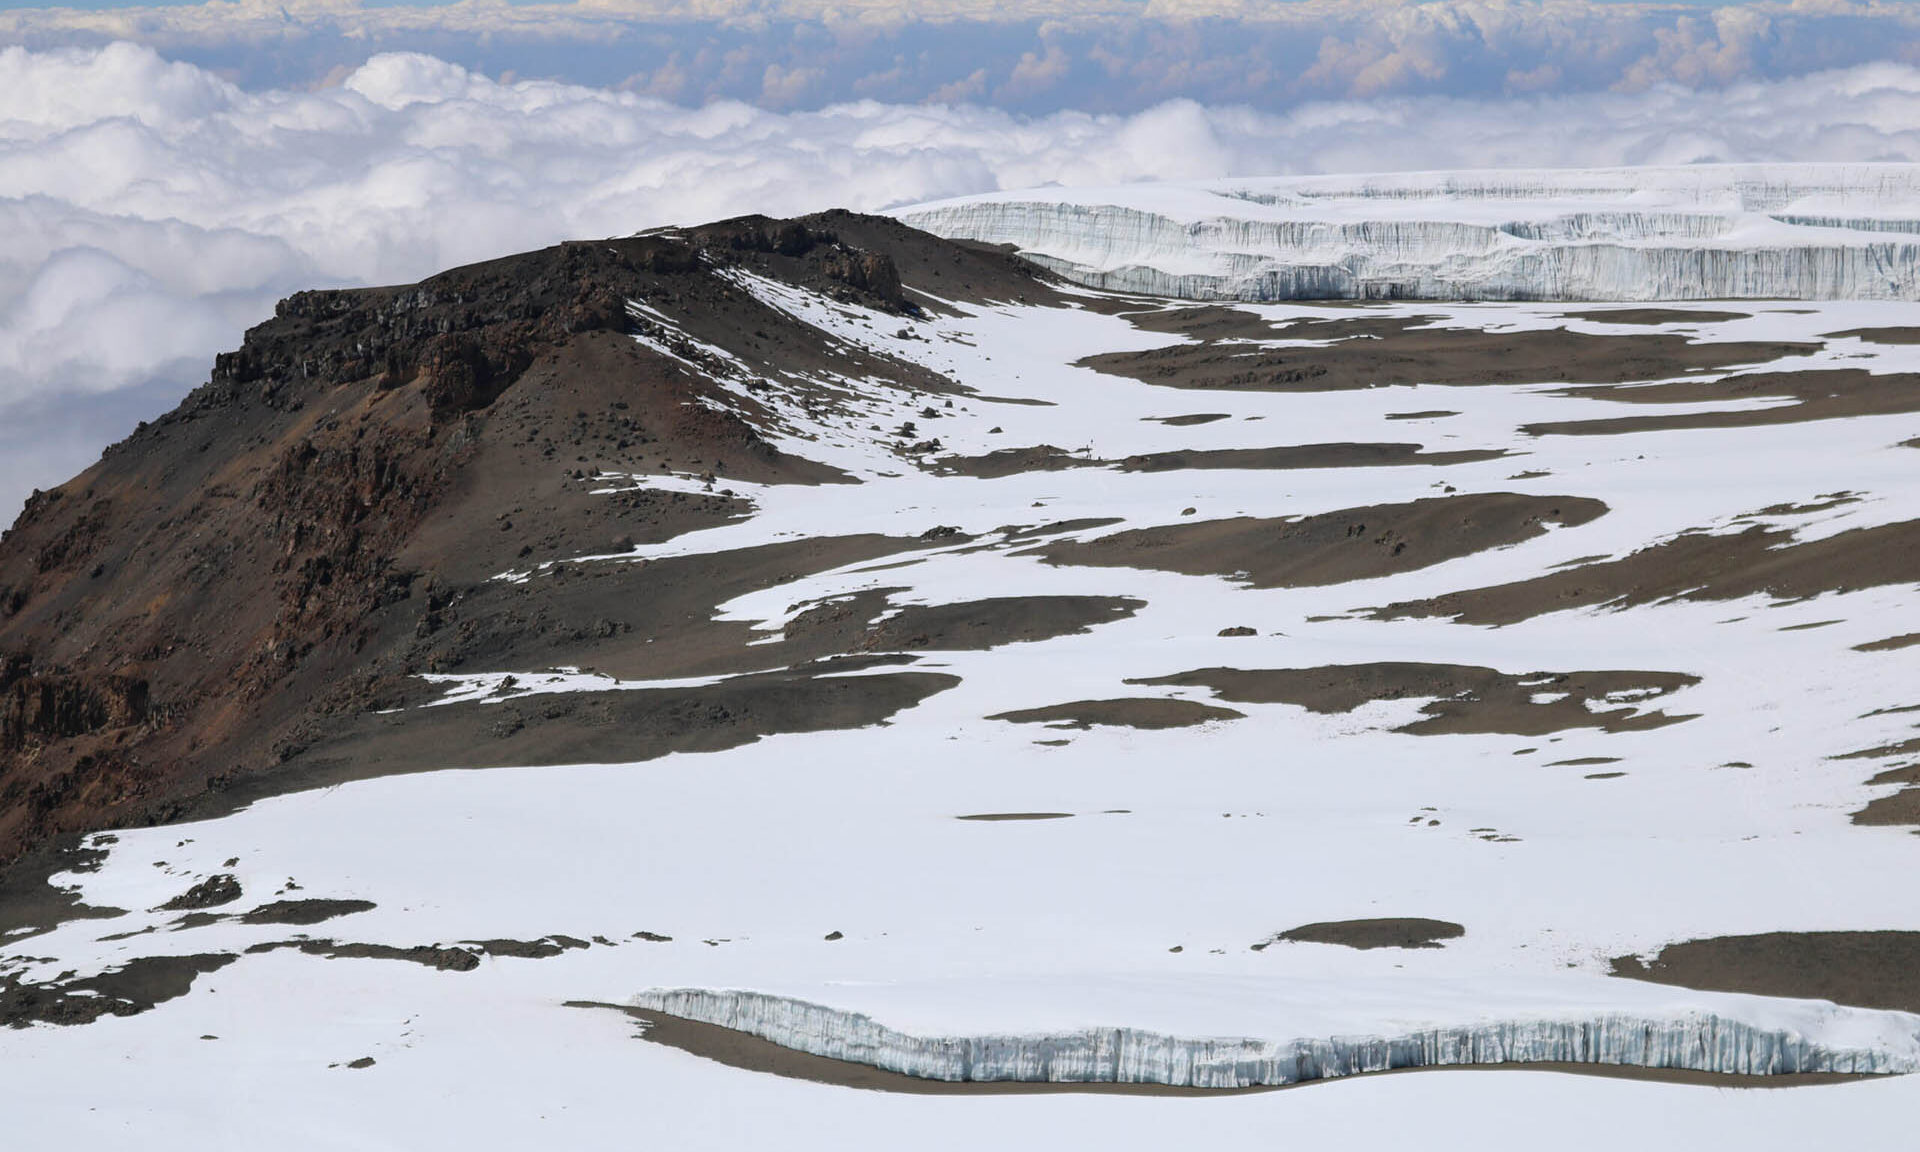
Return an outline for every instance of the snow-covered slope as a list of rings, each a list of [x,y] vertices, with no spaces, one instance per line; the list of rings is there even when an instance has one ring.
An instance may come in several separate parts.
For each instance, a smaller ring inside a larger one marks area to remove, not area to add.
[[[1920,168],[1905,164],[1738,166],[1547,171],[1482,171],[1353,177],[1280,178],[1001,193],[904,208],[899,218],[941,236],[1007,244],[1078,282],[1103,288],[1203,299],[1417,299],[1633,301],[1699,299],[1920,300]]]
[[[492,594],[531,631],[599,646],[565,667],[465,644],[375,717],[360,743],[293,751],[366,777],[264,798],[217,818],[94,836],[54,883],[79,903],[45,931],[0,937],[4,1131],[24,1147],[520,1148],[638,1140],[667,1149],[1273,1146],[1502,1150],[1736,1147],[1897,1147],[1919,1106],[1920,1027],[1900,949],[1920,928],[1914,725],[1920,700],[1920,336],[1901,302],[1573,310],[1544,304],[1184,305],[1027,284],[962,294],[952,251],[903,272],[925,311],[911,315],[727,265],[727,292],[817,334],[818,357],[780,372],[748,363],[772,318],[717,332],[659,292],[635,335],[783,451],[842,469],[851,483],[738,483],[744,512],[665,539],[619,542],[623,499],[691,497],[731,481],[634,467],[604,438],[530,475],[608,502],[587,548],[521,560],[441,603],[454,636]],[[1167,1085],[1206,1097],[920,1095],[852,1087],[851,1063],[967,1091],[1005,1083]],[[905,675],[937,689],[852,720],[791,692],[797,684],[878,699]],[[687,722],[698,737],[645,755],[587,756],[606,741]],[[1663,966],[1669,948],[1762,934],[1764,947]],[[1211,1090],[1320,1077],[1341,1082],[1257,1096]],[[1364,1078],[1351,1073],[1457,1064],[1502,1070]],[[488,532],[515,542],[545,527],[520,514]],[[1657,1083],[1565,1074],[1571,1068],[1660,1073]],[[644,615],[652,599],[685,594],[671,618]],[[382,775],[403,754],[442,770]],[[128,1008],[77,1024],[107,994]],[[730,736],[785,709],[797,721]]]

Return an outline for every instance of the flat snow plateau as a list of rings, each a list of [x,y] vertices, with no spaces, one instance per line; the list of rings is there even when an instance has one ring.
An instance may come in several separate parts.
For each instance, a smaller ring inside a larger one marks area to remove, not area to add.
[[[1081,1094],[938,1097],[855,1089],[747,1071],[637,1038],[633,1019],[577,1002],[667,1008],[836,1056],[857,1026],[877,1064],[970,1038],[1005,1048],[1120,1029],[1182,1041],[1245,1041],[1266,1054],[1436,1036],[1479,1059],[1569,1059],[1551,1037],[1612,1026],[1576,1059],[1706,1065],[1719,1072],[1920,1069],[1920,1016],[1813,1000],[1694,990],[1609,976],[1610,962],[1690,939],[1771,931],[1920,930],[1919,842],[1907,827],[1854,824],[1850,815],[1894,788],[1866,783],[1889,760],[1832,758],[1910,739],[1920,698],[1920,647],[1855,648],[1920,631],[1914,581],[1843,570],[1803,594],[1714,593],[1711,567],[1667,594],[1530,611],[1497,626],[1377,609],[1594,566],[1679,537],[1773,529],[1772,548],[1822,542],[1920,517],[1920,413],[1879,410],[1743,423],[1792,401],[1771,395],[1653,405],[1542,382],[1301,390],[1171,387],[1077,362],[1195,343],[1152,324],[1174,306],[1084,292],[1065,305],[955,305],[912,323],[742,277],[739,284],[844,340],[928,366],[975,390],[926,413],[874,408],[872,426],[913,418],[938,451],[907,457],[860,418],[789,435],[781,447],[847,469],[861,484],[755,488],[756,516],[587,563],[613,565],[809,536],[928,534],[918,550],[781,583],[723,606],[775,637],[803,604],[882,589],[893,608],[1042,595],[1125,597],[1141,606],[1074,634],[972,650],[904,653],[960,682],[877,727],[796,735],[640,763],[422,773],[273,798],[218,820],[99,836],[99,866],[58,877],[91,908],[128,910],[0,943],[0,980],[83,979],[143,956],[237,956],[150,1012],[0,1031],[4,1143],[17,1148],[548,1148],[629,1144],[666,1149],[907,1147],[1810,1148],[1883,1141],[1920,1113],[1920,1077],[1887,1074],[1771,1091],[1521,1071],[1424,1072],[1204,1099]],[[1920,346],[1830,333],[1911,325],[1909,304],[1730,305],[1622,324],[1542,304],[1239,305],[1232,324],[1381,322],[1407,329],[1806,343],[1767,372],[1860,369],[1893,383],[1920,369]],[[1295,580],[1184,571],[1165,543],[1101,549],[1117,533],[1352,510],[1348,534],[1397,557],[1381,506],[1492,494],[1605,503],[1604,515],[1555,517],[1431,563]],[[1519,677],[1519,702],[1489,719],[1472,689],[1395,688],[1317,711],[1180,673],[1384,664],[1450,665]],[[1386,442],[1467,457],[1343,467],[1127,467],[1134,456]],[[444,708],[495,708],[610,688],[592,670],[501,668],[447,678]],[[1428,947],[1356,947],[1275,937],[1302,924],[1421,917],[1465,929]],[[1145,699],[1198,723],[1064,725],[994,717],[1080,702]],[[1080,465],[979,477],[920,463],[1042,445]],[[373,905],[300,927],[237,915],[264,902],[326,899]],[[1528,674],[1622,670],[1675,676],[1662,687],[1575,690]],[[248,895],[196,919],[159,906],[220,873]],[[1320,347],[1330,329],[1311,326],[1224,341],[1223,356]],[[1697,424],[1564,435],[1523,425],[1705,413]],[[1170,1042],[1132,1067],[1163,1077],[1191,1053]]]
[[[1029,257],[1079,282],[1101,287],[1204,299],[1426,298],[1503,300],[1920,299],[1920,180],[1911,164],[1730,166],[1536,171],[1463,171],[1356,177],[1272,178],[1000,193],[918,206],[897,213],[906,222],[946,237],[1013,245]]]

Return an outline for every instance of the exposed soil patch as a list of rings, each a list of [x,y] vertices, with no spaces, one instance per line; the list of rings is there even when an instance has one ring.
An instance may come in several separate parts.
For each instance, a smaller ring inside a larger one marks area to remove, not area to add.
[[[1493,332],[1467,328],[1423,328],[1437,316],[1297,322],[1269,332],[1266,338],[1326,340],[1321,346],[1272,348],[1230,343],[1184,344],[1144,351],[1097,354],[1079,361],[1080,365],[1158,385],[1182,388],[1292,392],[1332,391],[1391,385],[1467,385],[1546,383],[1626,383],[1762,363],[1819,350],[1820,345],[1769,342],[1698,343],[1681,334],[1591,335],[1559,329]]]
[[[1017,813],[981,813],[956,816],[959,820],[984,822],[1037,821],[1072,818],[1074,813],[1042,812],[1019,812]]]
[[[240,922],[253,924],[312,925],[343,916],[372,910],[377,906],[374,902],[357,899],[333,899],[316,898],[274,901],[260,906],[238,916]]]
[[[1185,427],[1201,425],[1230,418],[1230,413],[1198,413],[1163,417],[1149,417],[1143,419],[1175,427]]]
[[[1229,577],[1260,588],[1328,585],[1407,572],[1491,548],[1518,543],[1545,532],[1549,523],[1570,527],[1589,522],[1607,511],[1603,502],[1585,497],[1482,493],[1342,510],[1295,518],[1240,518],[1195,522],[1119,532],[1087,542],[1058,541],[1029,551],[1052,564],[1127,567]]]
[[[1875,799],[1851,816],[1852,823],[1870,826],[1920,826],[1920,764],[1908,763],[1878,773],[1866,782],[1871,786],[1899,784],[1905,786],[1895,792]],[[1846,755],[1835,759],[1874,758],[1915,755],[1920,752],[1920,738],[1881,748]]]
[[[284,949],[294,949],[306,954],[332,959],[374,959],[413,963],[441,971],[471,971],[479,966],[482,958],[477,952],[462,948],[423,945],[404,948],[387,945],[362,943],[336,943],[330,939],[271,942],[253,945],[246,950],[250,955]]]
[[[1164,698],[1125,698],[1102,700],[1087,700],[997,714],[986,718],[1017,723],[1038,723],[1057,728],[1085,730],[1097,725],[1153,730],[1189,727],[1205,723],[1244,718],[1241,712],[1185,700]]]
[[[1084,1094],[1184,1097],[1227,1096],[1307,1087],[1315,1081],[1289,1086],[1214,1089],[1145,1084],[988,1081],[948,1082],[909,1076],[866,1065],[803,1053],[739,1031],[642,1009],[604,1003],[573,1001],[568,1006],[619,1011],[644,1025],[638,1038],[672,1047],[733,1068],[842,1087],[919,1095],[968,1096]],[[1363,1075],[1396,1075],[1402,1072],[1473,1071],[1547,1072],[1721,1087],[1774,1088],[1845,1082],[1862,1077],[1830,1074],[1740,1076],[1616,1065],[1556,1063],[1460,1065],[1426,1069],[1410,1069]]]
[[[463,942],[476,947],[488,956],[523,959],[544,959],[560,955],[567,951],[587,949],[588,942],[563,934],[555,934],[533,941],[523,941],[508,939],[497,939]],[[671,937],[657,937],[641,931],[635,937],[659,942],[670,941]]]
[[[1088,530],[1120,523],[1124,520],[1120,517],[1104,517],[1100,518],[1083,518],[1053,522],[1036,527],[1008,527],[1000,530],[1010,542]]]
[[[1871,327],[1852,329],[1824,334],[1824,339],[1858,338],[1866,342],[1887,345],[1907,345],[1920,344],[1920,328],[1912,327]]]
[[[1055,471],[1078,468],[1106,466],[1109,462],[1074,453],[1051,445],[999,449],[979,456],[942,456],[930,462],[930,469],[937,474],[971,477],[981,479],[995,479],[1026,473]]]
[[[946,605],[909,605],[871,627],[857,645],[859,651],[985,650],[1012,643],[1035,642],[1088,632],[1099,625],[1129,618],[1147,605],[1144,600],[1122,597],[1088,596],[1030,596],[994,598]]]
[[[465,703],[388,715],[361,715],[339,726],[333,734],[286,761],[269,782],[240,781],[208,801],[226,811],[266,794],[333,785],[360,779],[437,769],[637,762],[677,752],[715,751],[735,747],[778,733],[846,729],[875,724],[959,682],[958,677],[934,673],[900,672],[836,678],[811,674],[841,669],[830,662],[798,671],[739,677],[710,687],[579,693],[497,705]]]
[[[1909,633],[1874,641],[1868,642],[1853,646],[1853,651],[1874,652],[1898,650],[1920,644],[1920,633]]]
[[[1415,616],[1446,616],[1467,624],[1506,625],[1554,611],[1604,606],[1620,608],[1671,600],[1723,600],[1762,594],[1788,601],[1870,587],[1920,582],[1920,520],[1850,530],[1804,543],[1793,543],[1793,532],[1759,525],[1737,533],[1690,532],[1613,561],[1576,566],[1524,581],[1390,605],[1372,612],[1375,619]]]
[[[1443,947],[1442,941],[1462,937],[1465,933],[1464,927],[1456,923],[1424,918],[1375,918],[1306,924],[1277,934],[1264,943],[1253,946],[1258,951],[1278,941],[1331,944],[1362,950],[1381,948],[1426,949]]]
[[[232,954],[204,954],[138,958],[110,971],[92,977],[35,984],[21,982],[16,974],[0,976],[0,1024],[19,1029],[34,1023],[65,1025],[88,1024],[106,1015],[131,1016],[148,1010],[156,1005],[186,994],[199,975],[216,971],[238,958]]]
[[[1920,931],[1841,931],[1833,932],[1778,932],[1702,939],[1667,945],[1648,964],[1631,955],[1613,959],[1611,975],[1703,990],[1806,999],[1822,999],[1855,1007],[1920,1012]]]
[[[1220,469],[1274,470],[1393,466],[1400,465],[1454,465],[1497,459],[1512,454],[1504,450],[1467,450],[1427,452],[1417,443],[1331,443],[1248,449],[1180,450],[1129,456],[1120,462],[1121,470],[1131,472]]]
[[[1416,465],[1455,465],[1495,459],[1513,454],[1505,450],[1486,449],[1425,452],[1422,445],[1410,443],[1328,443],[1240,449],[1183,449],[1133,455],[1117,461],[1070,453],[1049,445],[1001,450],[975,457],[944,456],[935,462],[934,470],[942,474],[992,479],[1024,473],[1095,467],[1116,467],[1125,472],[1155,472],[1216,469],[1279,470]]]
[[[1322,713],[1344,713],[1376,700],[1435,698],[1421,709],[1424,718],[1394,730],[1411,734],[1490,733],[1532,736],[1579,728],[1598,728],[1607,732],[1642,731],[1693,718],[1643,710],[1647,702],[1698,682],[1698,677],[1672,672],[1622,671],[1511,674],[1484,667],[1419,663],[1385,662],[1300,669],[1254,669],[1210,668],[1127,683],[1209,688],[1223,699],[1239,703],[1288,703]]]
[[[1753,427],[1849,417],[1920,412],[1920,374],[1905,373],[1873,375],[1862,369],[1826,369],[1736,375],[1714,380],[1694,380],[1616,388],[1581,388],[1564,390],[1563,395],[1635,404],[1688,404],[1769,399],[1793,401],[1764,407],[1715,411],[1629,416],[1531,424],[1521,427],[1529,435],[1598,435],[1686,429]]]
[[[1198,340],[1270,340],[1278,338],[1281,326],[1254,313],[1227,305],[1210,304],[1138,311],[1124,311],[1120,313],[1135,327],[1145,331],[1189,337]]]
[[[1751,318],[1750,314],[1718,311],[1653,308],[1624,308],[1620,309],[1602,309],[1562,314],[1565,318],[1602,323],[1636,325],[1658,325],[1688,323],[1716,323]]]
[[[1459,411],[1451,410],[1424,410],[1420,411],[1385,414],[1384,418],[1390,420],[1419,420],[1445,418],[1459,415]]]

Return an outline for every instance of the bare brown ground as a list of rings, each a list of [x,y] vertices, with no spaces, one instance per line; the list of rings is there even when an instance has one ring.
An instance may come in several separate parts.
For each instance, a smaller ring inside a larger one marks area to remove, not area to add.
[[[1206,342],[1143,351],[1096,354],[1078,362],[1083,366],[1152,384],[1178,388],[1300,392],[1333,391],[1389,385],[1459,385],[1554,383],[1618,384],[1763,363],[1818,350],[1819,344],[1767,342],[1699,343],[1677,333],[1590,335],[1560,329],[1502,332],[1465,328],[1421,328],[1437,316],[1303,321],[1272,330],[1263,338],[1331,341],[1323,346],[1277,348]]]
[[[1612,960],[1612,975],[1703,990],[1822,1000],[1863,1008],[1920,1012],[1920,931],[1838,931],[1834,932],[1780,932],[1701,939],[1668,945],[1648,965],[1629,955]]]
[[[1373,918],[1306,924],[1280,933],[1254,948],[1262,949],[1278,941],[1331,944],[1362,950],[1382,948],[1413,949],[1443,948],[1442,941],[1462,937],[1466,929],[1457,923],[1424,918]]]
[[[1781,600],[1797,600],[1825,593],[1920,581],[1920,521],[1907,521],[1844,532],[1796,545],[1790,531],[1760,526],[1729,534],[1687,533],[1617,560],[1565,569],[1532,579],[1396,604],[1373,610],[1373,618],[1448,617],[1468,624],[1503,625],[1559,610],[1605,606],[1618,608],[1670,600],[1723,600],[1762,594]]]
[[[1750,318],[1749,314],[1735,312],[1655,308],[1623,308],[1619,309],[1600,309],[1562,314],[1565,318],[1603,323],[1637,325],[1657,325],[1687,323],[1716,323]]]
[[[1912,327],[1880,327],[1878,328],[1860,328],[1824,334],[1825,339],[1858,338],[1866,342],[1886,345],[1903,345],[1920,344],[1920,328]]]
[[[1301,1088],[1320,1081],[1285,1086],[1215,1089],[1146,1084],[985,1081],[949,1082],[909,1076],[866,1065],[803,1053],[739,1031],[637,1008],[576,1000],[567,1006],[619,1011],[644,1025],[638,1037],[737,1069],[846,1088],[924,1095],[973,1096],[1080,1094],[1180,1097],[1218,1097]],[[1459,1065],[1362,1075],[1390,1075],[1416,1071],[1492,1071],[1560,1073],[1729,1088],[1782,1088],[1846,1082],[1862,1077],[1820,1074],[1741,1076],[1617,1065],[1557,1063]]]
[[[1604,502],[1584,497],[1478,493],[1351,509],[1295,518],[1232,518],[1124,531],[1084,542],[1061,541],[1029,550],[1051,564],[1144,568],[1198,575],[1225,575],[1260,588],[1328,585],[1415,570],[1482,550],[1518,543],[1543,533],[1550,522],[1570,527],[1589,522],[1607,511]]]
[[[1160,730],[1193,726],[1210,722],[1244,718],[1241,712],[1185,700],[1162,698],[1125,698],[1102,700],[1086,700],[992,715],[986,718],[1017,723],[1039,723],[1055,728],[1089,729],[1094,726],[1119,726],[1147,730]]]
[[[1767,426],[1848,417],[1912,413],[1920,410],[1920,373],[1873,375],[1860,368],[1741,374],[1714,380],[1694,380],[1627,387],[1590,387],[1564,390],[1563,395],[1638,404],[1687,404],[1776,398],[1793,401],[1761,408],[1616,417],[1530,424],[1521,429],[1531,435],[1598,435],[1670,430]]]
[[[1180,470],[1231,469],[1271,470],[1424,465],[1441,466],[1479,462],[1509,456],[1509,451],[1488,449],[1426,452],[1416,443],[1331,443],[1248,449],[1180,450],[1129,456],[1120,463],[1123,472],[1156,472]]]
[[[1579,728],[1598,728],[1609,733],[1647,730],[1680,722],[1693,717],[1641,710],[1645,702],[1699,682],[1697,677],[1673,672],[1621,671],[1510,674],[1483,667],[1439,664],[1385,662],[1300,669],[1258,669],[1208,668],[1162,677],[1126,681],[1143,685],[1205,687],[1224,700],[1240,703],[1288,703],[1322,713],[1346,713],[1375,700],[1435,698],[1421,709],[1425,718],[1395,729],[1410,734],[1504,734],[1532,736]],[[1648,695],[1603,711],[1608,694],[1644,690]],[[1562,696],[1549,702],[1534,703],[1536,694]]]
[[[1199,413],[1164,417],[1150,417],[1144,419],[1174,427],[1184,427],[1200,425],[1230,418],[1230,413]]]
[[[855,728],[882,722],[896,713],[960,682],[955,676],[907,671],[838,678],[807,674],[873,664],[872,659],[825,663],[815,669],[741,676],[710,687],[565,694],[500,704],[469,703],[350,718],[267,777],[247,777],[207,796],[194,810],[199,816],[223,813],[265,796],[390,775],[455,768],[638,762],[677,752],[717,751],[744,745],[773,734]]]
[[[1920,765],[1909,764],[1881,772],[1866,782],[1873,786],[1895,784],[1905,785],[1900,790],[1873,800],[1851,817],[1853,823],[1870,826],[1920,826],[1920,786]],[[1908,752],[1920,751],[1920,742],[1908,742],[1916,745]]]
[[[1854,651],[1869,652],[1889,651],[1903,649],[1920,643],[1920,633],[1909,633],[1853,646]]]
[[[1411,443],[1327,443],[1244,449],[1184,449],[1136,455],[1117,461],[1073,453],[1050,445],[1000,449],[978,456],[946,456],[933,461],[930,468],[938,474],[993,479],[1019,474],[1096,467],[1117,467],[1126,472],[1158,472],[1179,470],[1224,469],[1278,470],[1413,465],[1455,465],[1501,458],[1512,454],[1506,451],[1485,449],[1425,452],[1422,445]]]
[[[1072,818],[1074,813],[1046,812],[1008,812],[1004,813],[979,813],[956,816],[958,820],[983,822],[1008,822],[1041,821]]]

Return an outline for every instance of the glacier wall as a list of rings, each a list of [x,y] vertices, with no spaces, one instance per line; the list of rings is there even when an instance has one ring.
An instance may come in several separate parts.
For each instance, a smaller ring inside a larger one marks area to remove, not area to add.
[[[1431,299],[1613,301],[1764,299],[1920,300],[1920,166],[1890,165],[1535,173],[1419,174],[1394,178],[1281,180],[990,195],[904,209],[901,220],[938,235],[1012,246],[1074,282],[1104,289],[1198,299]]]
[[[1276,1041],[1239,1037],[1188,1038],[1121,1027],[1033,1035],[917,1036],[890,1028],[865,1015],[768,993],[702,989],[655,989],[634,997],[631,1006],[740,1031],[803,1052],[932,1080],[1152,1084],[1206,1088],[1269,1086],[1396,1069],[1503,1063],[1571,1062],[1756,1075],[1814,1072],[1888,1074],[1920,1071],[1914,1040],[1896,1049],[1822,1045],[1792,1029],[1767,1029],[1699,1010],[1660,1020],[1624,1012],[1573,1020],[1510,1020],[1423,1029],[1389,1037],[1353,1036]]]

